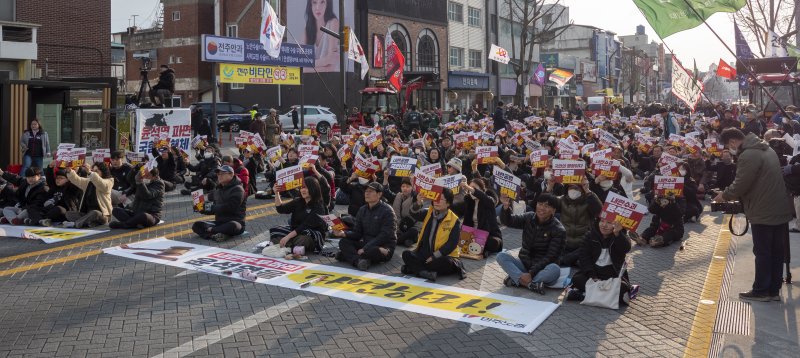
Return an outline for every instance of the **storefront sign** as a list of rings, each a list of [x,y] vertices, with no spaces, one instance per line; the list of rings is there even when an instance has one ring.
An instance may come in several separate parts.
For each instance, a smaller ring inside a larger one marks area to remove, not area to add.
[[[488,91],[489,87],[489,76],[478,73],[460,72],[452,71],[448,73],[448,89],[452,90],[455,89],[464,89],[473,90]]]
[[[246,65],[226,63],[219,66],[220,72],[220,83],[251,84],[284,85],[300,85],[300,67],[294,67],[267,66],[253,65]]]

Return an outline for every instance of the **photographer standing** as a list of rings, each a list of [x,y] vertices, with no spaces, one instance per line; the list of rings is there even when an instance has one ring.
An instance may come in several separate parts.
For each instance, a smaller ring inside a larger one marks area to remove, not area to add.
[[[162,64],[159,69],[160,72],[158,82],[155,86],[153,86],[149,93],[152,104],[157,107],[172,108],[172,95],[175,90],[175,75],[174,70],[170,68],[167,64]],[[157,96],[158,101],[155,100]]]
[[[752,290],[738,294],[740,299],[765,302],[770,301],[780,301],[780,291],[782,283],[782,266],[784,259],[784,241],[788,235],[788,223],[792,218],[792,212],[783,178],[783,174],[776,153],[754,133],[745,134],[737,128],[727,128],[721,132],[720,141],[733,154],[738,154],[735,181],[714,199],[715,202],[737,200],[743,202],[744,212],[751,224],[755,262],[755,277]]]

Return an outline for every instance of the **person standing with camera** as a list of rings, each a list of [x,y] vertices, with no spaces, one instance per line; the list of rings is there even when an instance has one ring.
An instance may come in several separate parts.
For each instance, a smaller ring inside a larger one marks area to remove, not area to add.
[[[785,253],[784,241],[789,234],[788,222],[792,220],[792,210],[778,157],[771,147],[754,133],[744,134],[741,130],[734,128],[727,128],[721,132],[720,140],[731,153],[738,156],[735,179],[725,190],[716,196],[713,202],[721,202],[737,200],[743,203],[744,212],[752,226],[753,250],[755,257],[755,278],[751,291],[739,293],[739,299],[764,302],[773,301],[781,301],[780,292],[783,279],[782,268]]]
[[[153,86],[149,93],[152,104],[157,107],[172,108],[172,95],[175,90],[175,75],[174,70],[170,68],[167,64],[162,64],[159,69],[160,72],[158,82],[155,86]],[[158,101],[155,100],[157,96]]]

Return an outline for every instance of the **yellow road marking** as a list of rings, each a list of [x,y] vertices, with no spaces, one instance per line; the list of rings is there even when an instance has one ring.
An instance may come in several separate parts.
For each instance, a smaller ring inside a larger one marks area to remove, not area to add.
[[[103,253],[102,249],[97,249],[82,253],[58,258],[55,259],[22,266],[11,269],[4,270],[0,270],[0,277],[13,275],[17,273],[24,272],[58,264],[68,262],[85,258]],[[188,229],[161,236],[167,238],[179,237],[185,234],[193,233],[191,229]],[[267,212],[253,215],[246,217],[246,220],[251,220],[276,214],[276,212]],[[148,240],[151,238],[146,238],[148,239],[131,242],[132,243]]]
[[[41,250],[26,253],[8,257],[0,258],[0,263],[4,263],[26,258],[39,256],[45,254],[67,250],[94,244],[128,237],[153,232],[159,230],[166,229],[191,223],[199,220],[201,218],[193,218],[163,225],[159,225],[142,230],[138,230],[106,237],[84,241],[72,244]],[[248,211],[271,207],[275,205],[274,203],[259,205],[248,209]]]
[[[700,298],[702,302],[698,303],[698,308],[695,314],[684,354],[684,357],[707,357],[711,346],[714,326],[715,326],[718,304],[731,241],[731,234],[725,224],[729,219],[729,215],[724,215],[719,235],[711,260]]]

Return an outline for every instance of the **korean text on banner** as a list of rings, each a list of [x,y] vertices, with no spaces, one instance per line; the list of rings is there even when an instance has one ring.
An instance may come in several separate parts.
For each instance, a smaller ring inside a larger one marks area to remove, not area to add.
[[[685,178],[681,177],[669,176],[662,176],[656,175],[654,179],[654,194],[657,196],[665,196],[683,197],[683,191]]]
[[[421,172],[425,174],[434,178],[440,177],[443,173],[442,166],[438,163],[434,163],[432,164],[426,165],[419,168],[420,169],[416,172]]]
[[[491,60],[499,62],[507,65],[510,61],[509,53],[505,49],[494,44],[492,44],[491,47],[488,58]]]
[[[268,66],[227,63],[226,63],[219,65],[220,83],[263,85],[300,85],[300,67],[290,67]]]
[[[435,179],[435,183],[441,187],[450,189],[453,194],[455,195],[459,194],[460,186],[462,179],[463,175],[457,174],[455,175],[443,176]]]
[[[479,164],[491,164],[494,162],[495,158],[499,158],[498,153],[498,146],[481,146],[476,148],[476,159]]]
[[[136,110],[136,127],[137,131],[135,147],[137,152],[149,153],[155,144],[154,138],[160,138],[160,133],[166,133],[171,146],[180,148],[186,151],[190,150],[191,137],[192,133],[190,109],[140,109]]]
[[[284,169],[278,171],[276,175],[276,183],[279,187],[280,192],[287,191],[295,189],[299,189],[303,184],[303,171],[301,165],[296,165],[291,167]]]
[[[389,166],[389,175],[397,177],[411,177],[414,173],[416,169],[417,159],[413,158],[403,157],[396,155],[391,158]]]
[[[530,156],[531,168],[545,168],[549,159],[548,152],[545,148],[544,150],[535,150],[531,152]]]
[[[592,159],[592,167],[593,173],[595,177],[603,176],[611,180],[615,179],[620,170],[620,162],[617,160],[613,160],[605,158],[600,157]]]
[[[553,160],[552,169],[553,167],[553,175],[558,183],[567,184],[581,184],[585,173],[585,162],[581,160]]]
[[[424,198],[433,201],[438,201],[444,188],[436,184],[436,179],[432,177],[421,172],[416,172],[414,175],[415,181],[414,179],[415,188],[418,194]]]
[[[646,206],[612,192],[609,192],[606,200],[603,206],[602,214],[604,219],[619,222],[625,229],[635,231],[642,220],[647,211]]]
[[[193,203],[193,211],[196,212],[200,212],[204,210],[204,208],[205,198],[203,193],[203,189],[202,188],[191,192],[192,199]]]
[[[688,73],[680,64],[674,56],[672,62],[672,87],[671,92],[693,110],[701,99],[701,95],[704,89],[704,85]]]
[[[353,167],[353,172],[357,174],[360,178],[371,179],[372,176],[378,169],[373,161],[369,160],[360,154],[356,154],[356,158]]]
[[[71,168],[76,170],[84,165],[86,156],[86,148],[66,148],[57,150],[53,160],[57,162],[57,167],[62,168]]]
[[[339,217],[334,214],[330,214],[326,215],[319,215],[333,231],[342,231],[347,230],[347,226],[344,223]]]
[[[504,195],[516,201],[520,193],[522,183],[520,178],[498,167],[494,167],[493,170],[494,184],[501,196]]]

